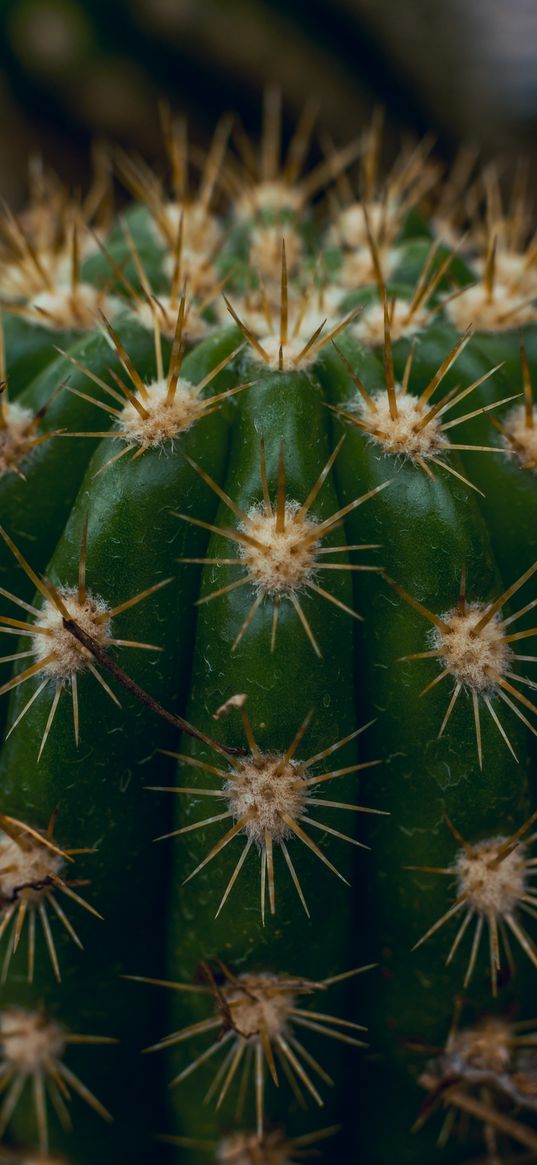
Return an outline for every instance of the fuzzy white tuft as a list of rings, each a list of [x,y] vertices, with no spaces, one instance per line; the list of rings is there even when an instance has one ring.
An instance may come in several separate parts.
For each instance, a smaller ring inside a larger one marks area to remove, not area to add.
[[[314,576],[315,568],[317,543],[307,538],[315,529],[316,523],[311,517],[305,518],[299,523],[294,520],[300,507],[295,502],[285,502],[285,528],[281,531],[277,530],[274,516],[266,514],[262,507],[254,507],[248,514],[248,524],[243,530],[259,544],[255,546],[247,544],[240,544],[240,555],[252,584],[265,594],[285,596],[297,591]]]
[[[0,1040],[2,1047],[2,1058],[6,1069],[24,1076],[36,1075],[42,1072],[48,1072],[51,1061],[62,1057],[65,1047],[65,1039],[61,1027],[49,1019],[41,1011],[30,1011],[12,1005],[0,1012]]]
[[[265,845],[266,833],[270,834],[274,842],[278,843],[293,835],[283,818],[290,817],[294,820],[301,818],[305,807],[307,792],[304,766],[293,760],[287,761],[283,755],[269,753],[258,753],[236,762],[232,779],[225,786],[229,808],[237,821],[250,814],[244,828],[245,835],[261,848]]]
[[[51,600],[45,600],[37,622],[39,626],[45,628],[50,634],[34,636],[34,650],[38,659],[44,659],[52,654],[53,658],[49,660],[43,670],[44,675],[60,684],[68,682],[77,673],[84,670],[92,659],[86,648],[63,626],[63,614]],[[77,591],[73,588],[59,588],[58,592],[71,617],[86,634],[99,643],[105,641],[110,634],[110,624],[108,620],[98,618],[106,613],[107,608],[103,600],[88,594],[83,603],[79,601]]]
[[[64,859],[51,849],[28,836],[24,838],[23,844],[0,832],[0,907],[16,900],[30,904],[42,901],[50,893],[52,880],[57,878],[65,865]]]
[[[525,295],[519,290],[499,281],[495,283],[493,296],[485,285],[481,284],[470,286],[447,303],[444,308],[446,316],[458,331],[463,332],[470,321],[473,325],[476,331],[493,332],[513,329],[527,323],[534,322],[537,318],[537,308],[530,303],[525,302]]]
[[[27,409],[15,402],[4,405],[4,421],[5,427],[0,427],[0,476],[17,470],[23,460],[31,450],[35,437],[32,427],[33,421],[33,414]]]
[[[155,381],[146,386],[146,397],[138,398],[146,416],[142,415],[129,400],[124,405],[119,423],[121,434],[129,443],[135,444],[144,449],[156,448],[175,438],[182,432],[187,431],[199,416],[200,406],[197,387],[181,377],[177,382],[173,399],[169,399],[167,379]]]
[[[533,405],[532,412],[533,425],[528,424],[525,405],[516,405],[502,421],[502,433],[504,445],[514,453],[523,468],[537,473],[537,407]]]
[[[100,309],[112,321],[124,308],[120,300],[104,294],[102,290],[81,282],[73,290],[70,284],[59,285],[53,290],[42,291],[36,295],[28,309],[33,321],[48,329],[71,330],[93,330],[98,324],[98,313]]]
[[[364,401],[360,400],[358,406],[361,420],[367,424],[369,435],[374,442],[380,444],[386,453],[405,457],[426,459],[439,454],[448,447],[449,442],[440,429],[440,421],[433,417],[423,426],[423,419],[429,408],[418,398],[396,386],[397,416],[393,418],[390,412],[390,401],[385,389],[373,392],[372,397],[376,412],[367,408]]]
[[[410,313],[409,304],[402,300],[396,300],[391,317],[390,329],[392,342],[404,337],[411,337],[425,328],[430,319],[430,309],[423,305]],[[383,347],[385,339],[384,305],[379,302],[375,302],[367,307],[351,329],[358,339],[367,346]]]
[[[459,895],[464,894],[469,908],[489,918],[501,919],[512,914],[523,900],[526,892],[527,877],[525,847],[520,844],[510,853],[505,854],[505,845],[508,840],[504,837],[496,837],[475,844],[470,851],[463,849],[459,852],[455,864]]]
[[[290,985],[287,989],[286,981],[268,973],[250,974],[246,973],[238,977],[234,982],[226,984],[222,990],[222,999],[225,1004],[229,1022],[238,1035],[245,1039],[259,1038],[264,1032],[271,1042],[286,1034],[290,1010],[295,1006],[295,998]]]
[[[505,639],[499,615],[495,615],[476,633],[475,628],[487,610],[486,606],[476,603],[467,605],[464,611],[455,609],[442,615],[442,621],[450,628],[435,627],[431,634],[434,645],[441,653],[440,660],[443,667],[460,683],[473,692],[486,696],[492,695],[497,689],[497,675],[502,676],[508,671],[512,653]]]

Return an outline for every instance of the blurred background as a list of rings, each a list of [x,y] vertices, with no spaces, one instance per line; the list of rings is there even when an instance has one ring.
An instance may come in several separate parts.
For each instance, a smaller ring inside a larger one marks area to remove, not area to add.
[[[432,127],[439,152],[449,161],[461,139],[479,145],[485,157],[501,156],[507,173],[515,156],[530,155],[535,172],[537,113],[537,0],[148,0],[0,0],[0,194],[16,207],[24,200],[29,156],[43,154],[67,183],[83,184],[89,172],[89,147],[93,138],[113,140],[158,162],[161,148],[156,115],[158,97],[166,98],[173,109],[188,112],[192,137],[207,143],[219,113],[232,109],[240,115],[248,131],[258,132],[262,87],[271,81],[281,86],[288,126],[292,126],[308,97],[319,101],[324,128],[340,144],[361,130],[376,102],[386,105],[394,148],[401,129],[419,135]]]

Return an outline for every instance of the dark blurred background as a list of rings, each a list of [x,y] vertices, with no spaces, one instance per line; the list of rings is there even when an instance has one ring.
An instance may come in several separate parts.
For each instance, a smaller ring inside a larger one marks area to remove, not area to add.
[[[195,139],[207,142],[220,112],[233,108],[252,132],[258,131],[262,87],[272,81],[282,86],[287,124],[292,125],[307,98],[318,98],[324,126],[339,144],[361,130],[376,102],[387,105],[389,127],[420,133],[431,127],[437,135],[439,152],[448,160],[462,139],[480,146],[485,157],[502,156],[507,172],[514,155],[536,155],[537,97],[537,0],[0,0],[0,193],[16,206],[24,199],[29,154],[43,154],[66,181],[77,185],[87,178],[90,141],[96,137],[117,141],[156,160],[161,149],[156,117],[157,99],[163,95],[174,109],[187,111]]]

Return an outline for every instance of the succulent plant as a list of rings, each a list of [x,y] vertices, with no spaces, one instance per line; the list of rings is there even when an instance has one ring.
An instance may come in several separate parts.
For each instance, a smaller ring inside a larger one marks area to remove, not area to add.
[[[284,1165],[324,1148],[325,1158],[403,1165],[534,1159],[537,1153],[534,986],[537,970],[535,869],[534,694],[537,420],[531,385],[537,369],[537,282],[530,213],[521,193],[506,210],[496,180],[445,178],[425,142],[406,149],[383,179],[379,122],[310,171],[307,115],[282,156],[276,103],[269,94],[260,151],[222,122],[195,181],[183,123],[165,119],[171,178],[162,180],[139,161],[120,156],[117,169],[136,200],[115,224],[96,217],[100,186],[82,205],[46,182],[26,214],[4,220],[2,395],[0,399],[0,628],[7,646],[0,661],[2,801],[0,807],[0,1128],[7,1161],[137,1162],[182,1160]]]

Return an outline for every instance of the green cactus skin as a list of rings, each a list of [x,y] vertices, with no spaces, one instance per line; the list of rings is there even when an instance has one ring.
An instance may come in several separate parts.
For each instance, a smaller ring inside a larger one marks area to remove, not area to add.
[[[533,514],[537,498],[537,479],[534,472],[522,469],[519,458],[498,453],[485,458],[464,450],[461,455],[467,477],[482,494],[477,496],[478,505],[484,516],[495,554],[503,576],[508,579],[511,572],[516,578],[536,560],[537,538]],[[474,418],[466,427],[466,435],[473,443],[505,450],[505,443],[495,427],[493,419],[503,423],[513,409],[521,407],[523,389],[519,338],[516,358],[510,368],[505,365],[478,387],[475,402],[470,398],[468,409],[491,406],[493,402],[515,396],[519,398],[498,409]],[[445,323],[434,323],[419,340],[413,365],[413,383],[417,391],[422,390],[440,363],[445,353],[456,341],[457,333]],[[447,374],[444,384],[447,391],[459,383],[470,383],[490,370],[490,358],[480,350],[482,337],[476,336]],[[408,354],[408,344],[400,342],[396,350],[395,361],[397,374],[401,374]],[[498,352],[498,364],[503,359]]]
[[[151,731],[152,717],[135,702],[126,721],[104,692],[90,692],[95,682],[90,675],[79,681],[82,748],[76,749],[68,693],[64,694],[58,708],[58,719],[37,769],[34,762],[49,714],[50,694],[45,690],[24,719],[22,732],[15,731],[5,749],[4,786],[18,816],[25,804],[43,821],[57,804],[62,835],[76,834],[76,843],[89,824],[87,804],[100,784],[106,808],[106,818],[92,823],[89,844],[98,847],[90,872],[93,902],[106,900],[120,923],[105,943],[92,940],[93,957],[82,962],[69,1017],[80,1016],[80,990],[87,996],[88,1016],[108,1016],[110,959],[117,977],[132,959],[135,966],[149,946],[159,955],[153,932],[155,899],[166,902],[166,853],[151,846],[151,839],[165,827],[155,799],[150,799],[142,787],[162,771],[162,758],[155,756],[156,744],[171,744],[164,729],[156,739]],[[146,554],[151,557],[154,585],[163,581],[163,563],[170,565],[175,550],[198,554],[203,544],[195,526],[185,532],[170,510],[177,496],[197,495],[196,512],[209,520],[215,507],[184,459],[148,451],[140,461],[115,465],[96,477],[97,472],[110,457],[108,443],[102,443],[91,462],[77,502],[49,568],[52,580],[64,586],[76,585],[77,565],[85,520],[89,514],[87,587],[113,607],[138,591],[137,580],[146,577]],[[196,575],[183,573],[171,582],[164,606],[149,597],[152,609],[135,608],[119,618],[113,630],[124,639],[168,645],[167,651],[143,652],[144,662],[129,664],[129,676],[141,681],[151,660],[152,696],[172,704],[182,697],[192,649],[192,623],[189,614],[196,592]],[[227,441],[226,425],[212,417],[193,430],[184,450],[204,461],[209,451],[212,472],[221,472]],[[113,1133],[96,1128],[96,1142],[89,1128],[84,1133],[88,1154],[103,1150],[117,1136],[116,1147],[138,1143],[148,1130],[132,1121],[132,1098],[126,1096],[125,1116],[118,1114]],[[120,991],[127,1011],[114,1007],[114,1033],[130,1043],[147,1040],[157,1009],[139,1006],[134,1036],[128,993]],[[204,375],[232,345],[229,332],[203,354],[192,354],[193,373]],[[148,1093],[159,1094],[160,1074],[148,1071],[145,1079],[139,1075],[139,1111],[144,1111]],[[66,798],[63,774],[68,766],[82,797],[75,802]],[[15,695],[9,714],[14,721],[28,698],[23,685]],[[128,529],[130,556],[110,559],[110,545],[121,545]],[[129,911],[121,907],[123,877],[127,877],[131,887]],[[58,1008],[66,994],[51,987],[51,1004]],[[67,935],[58,957],[74,958]],[[116,1060],[110,1067],[111,1082],[123,1070]],[[116,822],[122,822],[125,851],[116,834]],[[94,723],[101,724],[97,735],[91,730]]]
[[[323,654],[323,669],[316,669],[313,649],[291,604],[283,598],[274,649],[271,654],[272,602],[267,597],[232,655],[230,649],[256,595],[247,585],[200,606],[188,717],[208,733],[214,730],[213,712],[235,693],[245,693],[254,735],[260,748],[284,753],[310,710],[315,713],[295,757],[306,759],[352,733],[356,727],[352,698],[352,644],[347,613],[335,610],[335,618],[325,622],[326,600],[316,595],[301,601]],[[320,979],[352,966],[352,893],[295,838],[287,842],[312,918],[308,919],[298,899],[279,845],[274,843],[276,910],[272,918],[267,897],[265,926],[260,918],[260,857],[253,849],[218,919],[214,917],[245,843],[241,836],[172,900],[169,975],[189,982],[199,959],[199,945],[188,925],[200,901],[205,902],[204,957],[210,962],[219,957],[236,972],[274,971],[274,953],[278,951],[277,968],[303,976],[301,953],[306,953],[307,978]],[[262,500],[260,477],[260,438],[265,442],[269,493],[275,499],[280,448],[285,450],[286,497],[290,501],[304,502],[329,457],[325,419],[318,387],[309,375],[278,376],[268,373],[240,403],[225,487],[237,505],[245,510]],[[177,886],[201,862],[226,825],[188,833],[173,845],[173,881]],[[214,1136],[214,1114],[199,1104],[200,1090],[206,1087],[195,1075],[173,1093],[181,1125],[193,1137],[196,1128]],[[364,833],[360,815],[313,806],[310,816],[348,834]],[[319,788],[319,796],[355,803],[357,776],[350,774]],[[328,1040],[315,1036],[311,1051],[337,1080],[344,1044],[327,1051]],[[344,877],[351,878],[351,846],[336,840],[322,851]],[[237,568],[206,567],[201,586],[201,597],[237,577]],[[313,513],[322,520],[330,517],[339,507],[329,480],[313,504]],[[218,734],[228,745],[245,743],[237,711],[229,713]],[[177,826],[207,817],[191,798],[177,797]],[[352,603],[350,572],[326,571],[338,581],[326,585],[341,602]],[[351,742],[315,772],[356,765],[356,756]],[[207,549],[209,558],[227,557],[231,543],[214,534]],[[192,1021],[196,1000],[186,997],[175,1027]],[[344,1014],[336,988],[318,1010]],[[236,524],[236,517],[222,504],[216,525]],[[292,1100],[287,1086],[275,1111],[281,1120]],[[324,902],[328,909],[320,942],[315,921]],[[338,1105],[335,1100],[322,1120],[330,1124]],[[302,827],[317,844],[319,831],[304,823]],[[176,783],[185,783],[185,773],[194,771],[180,765]],[[340,545],[339,532],[326,539],[327,544]],[[299,439],[307,424],[309,439],[307,445]],[[208,756],[193,743],[192,756]],[[295,902],[291,913],[286,909],[292,892]],[[342,915],[349,920],[343,931],[338,924]],[[368,860],[362,852],[356,864]],[[359,1011],[351,1019],[362,1023]],[[339,553],[329,560],[343,561]]]
[[[386,586],[381,588],[364,575],[357,586],[357,607],[375,612],[374,628],[365,626],[356,661],[356,681],[365,718],[378,717],[363,746],[384,755],[385,762],[367,785],[374,806],[390,805],[399,825],[392,824],[389,848],[381,843],[378,827],[372,829],[372,856],[366,900],[366,934],[376,933],[384,974],[369,985],[368,1002],[390,1048],[390,1077],[401,1113],[408,1110],[413,1077],[422,1064],[414,1051],[405,1049],[405,1041],[416,1040],[416,1017],[419,997],[419,1030],[424,1044],[441,1043],[450,1023],[454,999],[463,982],[462,954],[449,969],[441,966],[451,944],[439,935],[429,941],[439,945],[434,977],[430,972],[431,950],[428,943],[400,966],[400,949],[416,941],[451,905],[443,879],[402,870],[402,866],[447,866],[456,848],[444,819],[447,814],[465,838],[490,836],[516,829],[528,814],[527,747],[516,723],[508,728],[521,763],[516,766],[492,722],[482,724],[484,760],[482,773],[478,768],[472,707],[456,708],[443,741],[436,740],[450,696],[446,681],[420,699],[420,693],[438,674],[437,661],[395,662],[402,656],[427,649],[427,626],[421,614],[413,611]],[[485,526],[472,496],[439,473],[433,484],[418,467],[402,467],[395,487],[378,498],[377,505],[348,518],[349,537],[380,542],[384,568],[426,607],[440,613],[456,606],[461,570],[466,566],[469,599],[489,599],[501,589]],[[389,471],[387,462],[362,435],[349,434],[335,469],[343,500],[351,496],[359,472],[362,488],[370,488]],[[380,1120],[386,1069],[383,1063],[368,1079],[371,1150],[375,1160],[389,1160],[392,1133]],[[430,1160],[435,1139],[411,1137],[409,1129],[399,1135],[399,1161]],[[485,1007],[490,988],[482,971],[483,983],[473,993]],[[349,382],[339,389],[348,400]],[[429,533],[426,544],[420,534],[425,527]],[[387,733],[387,716],[394,732]]]
[[[240,1165],[286,1165],[333,1125],[343,1126],[324,1148],[325,1161],[354,1158],[370,1165],[452,1165],[481,1158],[489,1165],[537,1148],[531,1093],[536,1076],[530,1036],[515,1054],[507,1032],[532,1016],[537,953],[532,943],[531,824],[535,801],[532,680],[536,542],[536,477],[531,464],[536,310],[529,294],[520,309],[526,356],[522,365],[517,324],[493,330],[476,310],[475,336],[464,338],[473,283],[496,303],[512,257],[502,219],[497,254],[477,228],[457,254],[430,241],[439,227],[420,204],[424,189],[443,206],[419,148],[399,187],[391,173],[383,205],[377,186],[375,132],[369,132],[362,170],[367,213],[340,181],[327,225],[306,206],[306,186],[279,167],[269,133],[259,180],[236,159],[211,178],[246,195],[218,224],[204,191],[181,203],[124,158],[119,166],[139,200],[80,263],[80,279],[123,302],[117,319],[57,333],[34,322],[31,295],[4,327],[9,398],[39,416],[35,432],[50,435],[20,462],[23,474],[0,472],[0,630],[10,659],[0,663],[0,719],[7,735],[0,752],[0,959],[4,967],[0,1004],[0,1141],[63,1155],[77,1165],[232,1161],[242,1134]],[[45,1046],[92,1091],[72,1098],[74,1133],[61,1129],[62,1100],[38,1045],[9,1032],[49,1022],[96,1042]],[[153,385],[168,376],[155,439],[125,439],[124,419],[101,406],[133,407],[146,425]],[[177,383],[198,386],[207,406],[183,425],[170,419]],[[512,407],[524,407],[530,452],[525,461],[507,450]],[[473,1115],[466,1137],[437,1142],[444,1113]],[[464,1066],[451,1023],[462,991],[461,1039],[474,1050]],[[498,920],[501,966],[491,968],[489,938]],[[476,1079],[486,1043],[487,1055],[509,1058]],[[40,1100],[39,1070],[48,1079],[46,1128]],[[235,326],[218,297],[224,277]],[[460,894],[459,915],[434,929]],[[313,269],[319,250],[326,252],[326,276]],[[0,455],[9,416],[1,401]],[[504,928],[509,930],[515,967],[506,955]],[[181,714],[199,735],[177,731]],[[35,917],[35,963],[29,975]]]
[[[50,329],[36,326],[35,320],[29,320],[15,316],[7,316],[3,322],[6,357],[9,370],[9,382],[10,394],[12,398],[19,395],[42,369],[48,365],[56,356],[55,346],[69,347],[76,339],[76,333],[51,331]]]
[[[93,449],[93,441],[72,439],[68,444],[61,438],[52,438],[31,451],[21,467],[27,480],[21,497],[20,479],[12,472],[3,474],[0,480],[0,503],[3,523],[17,541],[21,551],[31,557],[33,569],[43,571],[67,520]],[[74,393],[88,393],[88,377],[65,358],[56,353],[48,368],[40,373],[17,398],[17,403],[34,415],[49,404],[39,432],[104,430],[110,426],[111,416]],[[97,377],[106,377],[111,355],[109,345],[104,337],[98,334],[78,341],[70,350],[71,358],[90,368]],[[153,342],[145,330],[129,321],[118,325],[119,333],[143,376],[152,374],[154,366]],[[3,589],[30,600],[34,585],[23,577],[10,550],[3,544],[0,550],[0,576]],[[13,615],[13,605],[2,596],[2,613]],[[10,673],[5,665],[0,665],[0,683],[7,682]],[[96,400],[106,401],[106,394],[94,384]],[[4,722],[5,704],[0,719]]]

